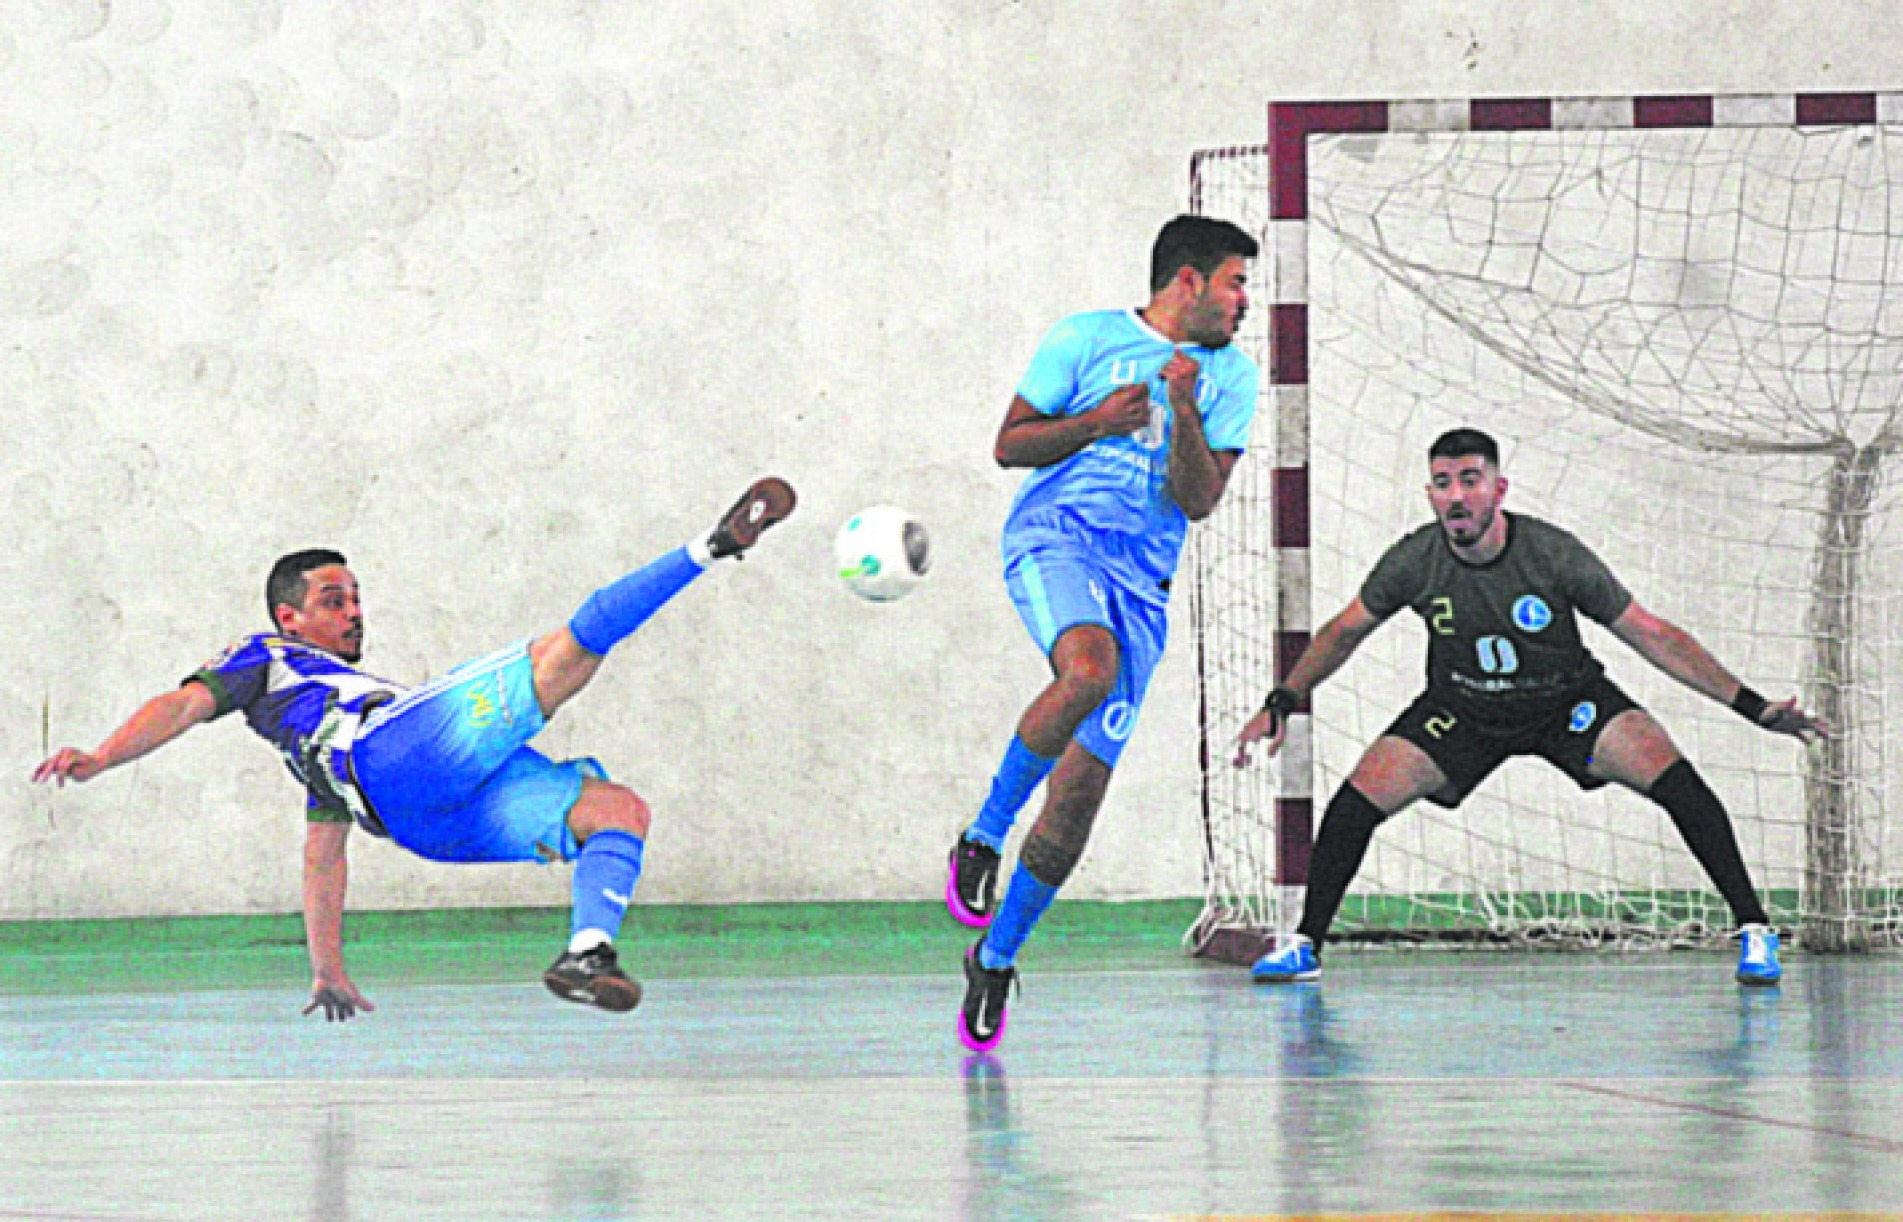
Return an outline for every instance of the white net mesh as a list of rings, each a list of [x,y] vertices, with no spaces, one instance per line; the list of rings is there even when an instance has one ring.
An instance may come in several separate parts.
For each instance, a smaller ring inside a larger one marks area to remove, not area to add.
[[[1829,744],[1809,749],[1763,733],[1669,680],[1595,628],[1588,640],[1620,684],[1656,713],[1731,809],[1753,875],[1780,921],[1799,924],[1807,947],[1838,950],[1899,939],[1903,897],[1903,812],[1896,810],[1897,761],[1885,745],[1887,691],[1899,676],[1903,589],[1895,503],[1882,478],[1903,433],[1903,206],[1890,128],[1748,129],[1355,135],[1310,140],[1306,275],[1310,315],[1309,447],[1314,615],[1323,619],[1348,601],[1385,544],[1424,520],[1425,447],[1444,428],[1473,424],[1500,438],[1513,507],[1565,524],[1597,549],[1646,606],[1689,629],[1735,672],[1773,697],[1798,692],[1840,730]],[[1456,812],[1418,805],[1381,831],[1339,928],[1457,931],[1573,941],[1694,940],[1728,928],[1731,919],[1660,809],[1624,791],[1584,795],[1539,761],[1512,761]],[[1277,597],[1220,575],[1241,562],[1269,570],[1254,532],[1267,513],[1267,480],[1244,477],[1194,553],[1207,595],[1199,622],[1212,725],[1260,700]],[[1424,636],[1406,616],[1379,633],[1316,699],[1314,792],[1324,799],[1420,686]],[[1293,922],[1254,844],[1272,842],[1273,801],[1210,769],[1211,902],[1271,926]],[[1266,208],[1266,159],[1204,169],[1201,207],[1220,216]],[[1265,412],[1252,458],[1275,444]]]

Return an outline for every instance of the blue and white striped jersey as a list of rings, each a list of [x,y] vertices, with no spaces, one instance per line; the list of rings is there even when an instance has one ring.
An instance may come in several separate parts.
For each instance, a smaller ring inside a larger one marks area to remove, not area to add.
[[[275,634],[256,634],[237,641],[184,680],[205,684],[216,700],[215,718],[241,708],[249,727],[279,750],[291,772],[309,792],[308,816],[312,821],[331,822],[353,819],[372,832],[383,835],[380,823],[370,813],[349,771],[348,752],[364,719],[371,711],[407,691],[405,686],[365,674],[332,653],[304,642]]]

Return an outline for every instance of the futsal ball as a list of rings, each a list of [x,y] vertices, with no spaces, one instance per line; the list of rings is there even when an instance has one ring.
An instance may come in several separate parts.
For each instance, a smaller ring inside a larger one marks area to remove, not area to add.
[[[854,594],[873,602],[888,602],[904,597],[922,582],[930,568],[930,540],[925,526],[906,511],[892,506],[875,506],[852,516],[840,529],[834,546],[839,577]]]

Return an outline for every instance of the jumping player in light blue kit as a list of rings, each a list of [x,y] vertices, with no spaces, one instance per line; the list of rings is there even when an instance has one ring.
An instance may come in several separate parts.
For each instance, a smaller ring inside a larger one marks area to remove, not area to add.
[[[1150,303],[1142,308],[1079,314],[1059,322],[1040,346],[999,430],[994,455],[1001,466],[1033,468],[1013,504],[1002,536],[1006,583],[1024,624],[1050,661],[1055,678],[1023,713],[979,815],[951,849],[946,901],[955,920],[988,933],[967,953],[959,1036],[974,1051],[987,1051],[1001,1040],[1016,954],[1082,855],[1115,765],[1135,725],[1151,675],[1165,647],[1167,598],[1188,524],[1212,513],[1248,440],[1260,378],[1253,360],[1230,346],[1247,308],[1247,264],[1259,247],[1248,233],[1227,222],[1184,215],[1163,226],[1152,252]],[[1002,900],[994,904],[1004,841],[1029,797],[1048,776],[1045,808],[1021,846],[1017,867]]]
[[[349,978],[342,959],[342,924],[347,878],[346,837],[353,824],[431,860],[447,862],[575,861],[571,941],[543,978],[551,991],[566,999],[621,1013],[637,1006],[641,988],[620,969],[613,945],[640,872],[650,814],[644,802],[589,758],[557,764],[525,744],[594,677],[605,655],[721,557],[738,557],[795,508],[795,494],[784,480],[757,481],[708,534],[595,592],[564,627],[471,662],[413,691],[358,670],[365,635],[358,585],[341,554],[323,549],[280,558],[267,580],[267,606],[277,631],[245,637],[186,678],[177,689],[150,700],[93,752],[64,748],[38,765],[34,781],[82,782],[162,747],[194,726],[241,708],[251,729],[276,747],[308,793],[304,880],[305,921],[314,978],[307,1014],[321,1007],[334,1022],[374,1009]]]

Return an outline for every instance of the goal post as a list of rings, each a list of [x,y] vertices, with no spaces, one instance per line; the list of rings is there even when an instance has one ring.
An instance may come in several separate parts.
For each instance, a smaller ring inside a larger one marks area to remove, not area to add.
[[[1885,477],[1903,440],[1903,126],[1903,94],[1844,94],[1287,103],[1271,104],[1266,145],[1199,152],[1191,161],[1191,210],[1235,220],[1261,238],[1252,313],[1239,337],[1266,372],[1253,441],[1218,512],[1192,535],[1186,568],[1202,727],[1205,908],[1188,940],[1199,953],[1243,961],[1296,920],[1319,811],[1363,750],[1420,689],[1424,637],[1399,615],[1293,718],[1286,748],[1273,764],[1232,767],[1234,734],[1393,540],[1425,520],[1425,449],[1440,430],[1472,424],[1501,440],[1512,509],[1551,518],[1595,547],[1647,607],[1688,629],[1746,681],[1775,697],[1795,693],[1834,728],[1821,745],[1764,734],[1663,676],[1593,625],[1587,641],[1618,682],[1655,713],[1730,808],[1749,866],[1777,921],[1811,951],[1845,951],[1903,942],[1903,757],[1886,745],[1890,694],[1903,679],[1903,516]],[[1583,794],[1541,762],[1513,760],[1454,811],[1419,804],[1383,827],[1336,926],[1344,937],[1477,939],[1576,945],[1704,942],[1729,934],[1731,918],[1661,810],[1626,791]]]

